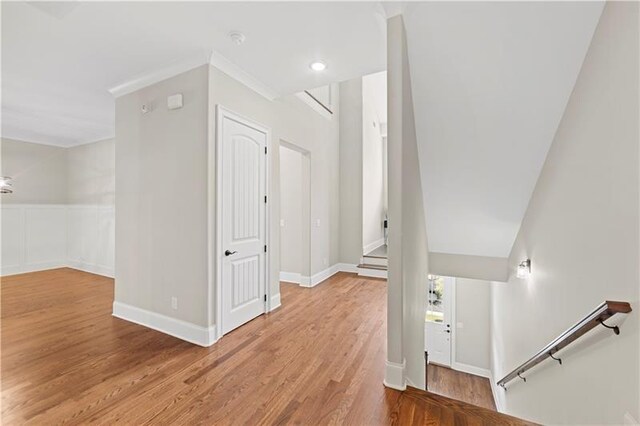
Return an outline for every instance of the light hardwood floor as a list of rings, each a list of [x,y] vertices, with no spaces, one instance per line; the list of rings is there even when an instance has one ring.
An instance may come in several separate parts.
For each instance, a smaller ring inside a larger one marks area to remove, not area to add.
[[[90,422],[101,424],[359,424],[521,424],[517,420],[477,407],[465,408],[453,401],[411,389],[403,393],[385,388],[382,384],[385,355],[386,282],[341,273],[312,289],[282,283],[282,308],[257,318],[225,336],[211,348],[201,348],[144,327],[111,317],[114,280],[70,269],[48,271],[2,278],[2,339],[1,346],[2,424],[84,424]]]
[[[430,364],[428,368],[428,384],[427,388],[431,392],[475,405],[492,410],[496,410],[489,379],[469,374],[433,364]]]

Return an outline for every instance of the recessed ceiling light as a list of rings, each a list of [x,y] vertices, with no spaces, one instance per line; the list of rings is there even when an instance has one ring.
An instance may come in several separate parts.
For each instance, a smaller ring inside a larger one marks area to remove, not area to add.
[[[310,64],[310,68],[315,71],[322,71],[326,69],[326,64],[323,62],[319,61],[315,61]]]

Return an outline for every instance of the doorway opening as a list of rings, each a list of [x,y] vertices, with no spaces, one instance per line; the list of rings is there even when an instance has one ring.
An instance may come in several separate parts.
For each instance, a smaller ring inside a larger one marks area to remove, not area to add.
[[[388,226],[387,213],[388,209],[387,198],[387,72],[384,71],[362,77],[362,212],[362,259],[358,266],[359,275],[373,277],[386,278],[388,262],[387,255],[387,234]]]
[[[279,153],[280,163],[280,221],[279,225],[280,233],[280,280],[306,286],[311,286],[311,240],[310,230],[311,226],[310,211],[310,152],[284,141],[280,141]]]
[[[428,278],[427,309],[425,320],[425,349],[428,353],[428,359],[429,363],[451,368],[452,343],[453,337],[451,324],[453,315],[455,288],[455,279],[450,277],[431,276]]]
[[[490,380],[489,361],[490,325],[490,282],[478,280],[443,276],[428,275],[427,306],[425,318],[425,346],[427,391],[490,409],[496,410]]]

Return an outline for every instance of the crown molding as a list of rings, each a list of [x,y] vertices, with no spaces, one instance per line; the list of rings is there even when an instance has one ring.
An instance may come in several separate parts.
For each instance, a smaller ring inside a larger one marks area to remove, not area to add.
[[[205,64],[210,64],[254,91],[269,100],[273,100],[278,97],[278,93],[218,53],[214,51],[210,54],[200,54],[186,60],[158,70],[148,73],[139,75],[131,80],[121,83],[107,90],[116,98],[136,91],[151,85],[167,79]]]
[[[267,99],[272,101],[278,97],[278,93],[251,75],[246,72],[238,66],[230,61],[226,58],[213,50],[209,63],[218,69],[246,86]]]
[[[149,73],[139,75],[131,80],[124,82],[113,87],[107,90],[116,98],[136,91],[151,85],[209,63],[209,54],[199,54],[189,59]]]

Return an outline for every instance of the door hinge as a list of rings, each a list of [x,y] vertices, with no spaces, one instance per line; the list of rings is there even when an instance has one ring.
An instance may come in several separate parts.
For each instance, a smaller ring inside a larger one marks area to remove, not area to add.
[[[267,300],[267,296],[265,293],[264,298],[264,302],[268,301]]]
[[[264,245],[264,251],[266,254],[267,250],[267,245]]]
[[[264,198],[264,202],[267,203],[267,197],[265,194]]]
[[[267,148],[266,145],[264,151],[266,155],[267,153]]]

